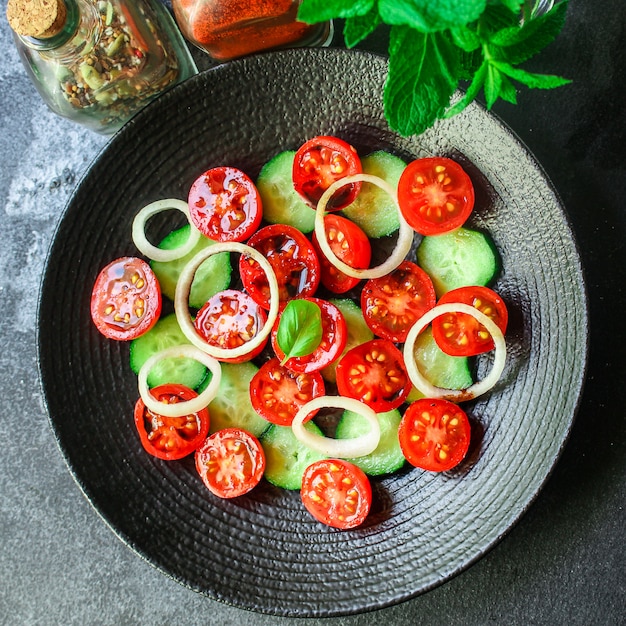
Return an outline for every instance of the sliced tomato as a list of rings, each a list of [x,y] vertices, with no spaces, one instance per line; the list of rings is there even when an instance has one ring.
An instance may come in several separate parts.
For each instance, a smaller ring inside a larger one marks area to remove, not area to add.
[[[474,356],[494,349],[494,341],[490,334],[483,325],[470,315],[463,313],[446,313],[435,319],[432,324],[433,337],[442,351],[452,356]],[[439,299],[439,304],[450,303],[463,303],[474,307],[491,319],[505,334],[508,321],[508,311],[506,305],[500,296],[490,288],[482,286],[466,286],[449,291]]]
[[[342,353],[345,347],[347,339],[347,326],[343,315],[337,306],[325,300],[317,298],[306,298],[318,305],[321,311],[322,327],[322,338],[319,345],[311,354],[289,358],[284,365],[295,372],[308,373],[319,371],[336,360]],[[271,336],[271,345],[276,355],[281,362],[285,358],[285,354],[278,345],[277,334],[280,316],[274,326]]]
[[[325,391],[323,378],[319,372],[303,373],[296,373],[281,365],[277,358],[272,358],[259,369],[250,382],[250,396],[252,405],[256,412],[269,422],[283,426],[290,426],[294,416],[302,406],[314,398],[323,395]]]
[[[318,136],[307,141],[298,149],[294,158],[293,169],[293,179],[294,187],[307,204],[315,208],[324,191],[339,179],[362,172],[361,162],[355,148],[343,140],[330,136]],[[360,183],[354,183],[338,189],[325,208],[329,211],[339,210],[352,203],[360,191]]]
[[[262,228],[249,239],[247,244],[257,250],[267,258],[275,272],[279,287],[281,309],[291,298],[313,296],[317,289],[320,281],[320,264],[316,253],[310,241],[297,229],[288,225],[274,224]],[[265,309],[269,309],[269,285],[265,273],[258,263],[251,258],[241,255],[239,264],[240,274],[244,287],[253,299]]]
[[[189,210],[192,223],[205,235],[213,240],[222,242],[237,241],[244,241],[258,229],[262,218],[262,203],[260,195],[252,180],[242,171],[233,167],[217,167],[208,170],[198,177],[191,186],[188,197]]]
[[[411,261],[404,261],[394,270],[385,276],[367,281],[361,293],[361,306],[366,323],[375,335],[396,342],[404,342],[410,329],[419,318],[436,305],[436,296],[433,282],[425,271]]]
[[[131,340],[147,332],[157,321],[161,311],[162,301],[159,283],[149,265],[138,257],[122,257],[112,262],[102,269],[95,282],[92,292],[90,309],[92,319],[98,330],[108,338],[118,340]]]
[[[400,178],[398,185],[398,200],[402,214],[412,228],[423,235],[436,235],[453,230],[463,225],[471,213],[475,200],[474,188],[470,178],[460,165],[454,160],[442,157],[430,157],[413,161],[407,165]]]
[[[402,354],[391,341],[384,339],[374,339],[359,345],[346,352],[337,365],[336,372],[338,392],[342,395],[356,399],[370,406],[375,412],[386,412],[398,408],[405,400],[411,388],[411,384],[406,371]]]
[[[238,428],[227,428],[218,431],[207,438],[204,443],[195,453],[196,468],[205,486],[215,495],[221,498],[233,498],[249,492],[261,481],[265,468],[265,455],[259,440],[254,436],[246,431]]]
[[[194,452],[204,441],[209,431],[210,422],[208,409],[204,409],[195,413],[179,417],[169,417],[156,414],[146,407],[143,401],[140,397],[135,406],[134,415],[134,421],[144,449],[150,454],[158,458],[166,460],[175,460],[180,459]],[[150,393],[160,402],[171,404],[196,398],[198,394],[187,387],[177,384],[165,384],[152,389]]]
[[[213,295],[199,311],[194,321],[194,325],[198,333],[210,344],[219,348],[230,349],[240,347],[257,335],[267,321],[266,312],[247,294],[242,291],[234,290],[226,290]],[[257,348],[242,356],[231,359],[220,359],[227,362],[241,362],[248,361],[260,354],[265,346],[266,342],[262,342]]]
[[[371,256],[371,245],[369,239],[363,230],[356,224],[347,218],[334,214],[326,214],[324,218],[326,236],[332,250],[339,260],[356,269],[365,269],[369,267]],[[328,290],[338,294],[345,293],[360,283],[359,279],[347,275],[339,270],[329,261],[320,248],[316,235],[313,232],[312,241],[321,265],[321,282]]]
[[[301,497],[304,506],[315,519],[331,527],[342,529],[349,529],[354,528],[362,524],[370,511],[372,499],[371,485],[365,473],[355,465],[347,461],[338,459],[325,459],[313,463],[305,469],[302,480]]]
[[[399,428],[399,440],[403,454],[412,465],[426,470],[439,472],[451,469],[460,463],[465,456],[469,447],[471,432],[470,424],[466,414],[459,406],[447,400],[422,398],[409,405],[401,421]]]

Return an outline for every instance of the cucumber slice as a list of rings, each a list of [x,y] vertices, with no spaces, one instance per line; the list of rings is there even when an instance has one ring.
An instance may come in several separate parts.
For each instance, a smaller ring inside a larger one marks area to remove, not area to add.
[[[177,345],[188,344],[189,342],[181,330],[175,314],[170,314],[158,320],[154,327],[143,335],[130,342],[130,367],[136,375],[149,357],[162,350]],[[197,388],[206,377],[207,369],[203,364],[193,359],[181,358],[183,359],[163,359],[154,366],[148,376],[147,382],[150,388],[167,383],[175,383],[184,385],[192,389]]]
[[[258,437],[269,427],[269,422],[256,413],[251,403],[249,389],[251,379],[259,368],[251,362],[242,363],[221,363],[222,374],[218,393],[215,399],[209,404],[210,426],[210,433],[227,428],[234,427],[243,429]]]
[[[305,233],[314,231],[315,212],[301,198],[293,187],[292,170],[295,151],[284,151],[274,157],[264,165],[256,181],[256,185],[262,200],[264,219],[270,223],[277,223],[290,225]]]
[[[359,194],[354,202],[343,210],[343,214],[360,226],[369,237],[377,238],[389,235],[399,229],[399,221],[397,209],[387,193],[375,185],[363,183]],[[364,157],[361,161],[364,173],[380,177],[396,189],[401,175],[406,166],[404,161],[391,153],[383,151],[378,151]]]
[[[228,288],[230,284],[232,270],[229,252],[224,252],[210,257],[201,264],[196,273],[190,292],[189,303],[192,308],[201,308],[208,300],[213,295]],[[215,243],[215,242],[202,235],[199,242],[187,255],[173,261],[165,262],[151,261],[151,266],[159,281],[162,293],[173,301],[177,282],[184,267],[199,251]],[[173,249],[182,245],[189,235],[190,227],[188,224],[171,232],[161,241],[158,247],[164,249]]]
[[[485,233],[461,227],[451,232],[435,236],[426,236],[422,240],[416,252],[418,264],[431,276],[438,297],[451,290],[462,286],[479,285],[485,286],[494,280],[500,266],[499,258],[494,244],[490,237]]]
[[[301,443],[295,436],[290,426],[280,426],[272,424],[265,432],[260,440],[266,456],[266,463],[265,478],[271,483],[281,488],[292,490],[301,489],[303,471],[312,463],[325,457]],[[306,429],[321,436],[322,432],[314,422],[310,421],[305,424]]]
[[[401,419],[401,413],[397,410],[377,414],[381,432],[380,442],[376,449],[368,455],[359,458],[347,459],[362,469],[366,474],[374,476],[393,473],[402,467],[405,462],[405,458],[400,447],[398,435],[398,430]],[[366,419],[357,413],[350,411],[344,411],[338,423],[335,435],[337,439],[345,439],[357,437],[368,432],[369,427]]]
[[[347,326],[347,339],[345,348],[341,356],[321,371],[323,378],[332,383],[336,383],[336,368],[337,364],[341,358],[347,351],[356,346],[366,342],[374,338],[374,334],[367,325],[363,317],[361,309],[352,299],[331,299],[330,302],[336,306],[343,315]]]
[[[448,355],[441,350],[433,338],[431,329],[427,328],[417,338],[415,345],[415,356],[417,364],[420,370],[431,383],[436,386],[451,389],[464,389],[468,387],[474,382],[470,368],[470,360],[466,357],[457,357]],[[406,402],[412,402],[425,396],[413,387]]]

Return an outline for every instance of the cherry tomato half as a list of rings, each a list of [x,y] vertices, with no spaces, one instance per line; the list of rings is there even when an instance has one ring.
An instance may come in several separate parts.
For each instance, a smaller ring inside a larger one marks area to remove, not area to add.
[[[141,259],[134,257],[122,257],[112,262],[102,269],[95,282],[92,292],[90,309],[92,319],[98,330],[108,338],[118,340],[131,340],[147,332],[157,321],[161,312],[162,300],[158,281],[149,265]]]
[[[356,269],[365,269],[369,267],[371,256],[371,245],[369,239],[365,233],[358,225],[344,217],[334,214],[326,214],[324,218],[326,236],[332,250],[339,260]],[[313,232],[312,241],[321,265],[321,282],[328,290],[338,294],[345,293],[361,282],[358,278],[350,277],[333,266],[321,250],[315,234]]]
[[[370,406],[375,412],[386,412],[398,408],[405,400],[411,388],[411,384],[406,371],[402,354],[391,341],[384,339],[374,339],[359,345],[346,352],[337,365],[336,372],[338,392],[342,395],[356,399]]]
[[[409,405],[401,421],[399,428],[399,440],[403,454],[413,466],[436,472],[446,471],[456,466],[465,456],[469,447],[471,431],[470,424],[466,414],[459,406],[447,400],[422,398]]]
[[[232,349],[243,345],[257,335],[267,320],[267,316],[264,310],[246,293],[236,290],[226,290],[213,295],[199,311],[194,322],[194,326],[199,334],[210,344],[219,348]],[[247,354],[231,359],[220,359],[227,362],[241,362],[248,361],[260,354],[265,346],[266,342],[262,342],[259,346]]]
[[[304,506],[315,519],[331,527],[342,529],[354,528],[362,524],[370,511],[372,499],[372,492],[369,480],[362,470],[350,462],[338,459],[325,459],[313,463],[305,469],[302,480],[301,497]]]
[[[317,298],[305,298],[320,307],[322,323],[322,338],[319,345],[311,354],[289,358],[285,364],[285,366],[295,372],[308,373],[319,371],[336,360],[342,353],[345,347],[347,339],[347,326],[342,313],[333,303]],[[274,326],[271,336],[271,344],[274,351],[281,363],[285,356],[277,342],[277,333],[280,320],[280,316]]]
[[[450,231],[462,226],[469,216],[474,206],[474,189],[470,178],[460,165],[451,159],[440,157],[430,157],[413,161],[407,165],[400,178],[398,185],[398,200],[402,214],[412,228],[423,235],[435,235]]]
[[[348,143],[336,137],[328,136],[319,136],[309,140],[298,149],[294,158],[292,177],[295,189],[309,205],[315,208],[324,191],[336,181],[347,176],[362,173],[362,167],[357,151]],[[339,210],[352,203],[360,191],[360,182],[349,185],[345,185],[333,195],[326,207],[328,211]]]
[[[320,264],[316,253],[310,241],[297,229],[288,225],[274,224],[262,228],[249,239],[247,244],[257,250],[267,258],[274,270],[279,286],[281,309],[291,298],[312,296],[317,289],[320,279]],[[269,309],[269,285],[265,273],[258,263],[251,258],[241,255],[239,264],[240,274],[245,289],[255,301],[265,309]]]
[[[432,281],[426,272],[414,263],[404,260],[397,268],[385,276],[367,281],[361,293],[361,306],[366,323],[375,335],[396,342],[404,342],[410,329],[416,321],[436,304],[436,295]]]
[[[441,350],[452,356],[474,356],[494,349],[494,341],[488,331],[472,316],[462,313],[446,313],[433,320],[432,327],[433,337]],[[439,304],[450,303],[463,303],[474,307],[493,320],[504,334],[508,323],[508,311],[502,298],[494,291],[487,287],[481,286],[466,286],[449,291],[439,299]]]
[[[243,241],[258,229],[262,218],[262,202],[256,186],[246,174],[237,168],[229,167],[217,167],[208,170],[198,177],[191,186],[188,197],[188,202],[191,220],[198,230],[211,239],[220,242]]]
[[[256,437],[244,430],[236,428],[228,428],[217,431],[207,438],[204,443],[195,453],[196,468],[205,486],[215,495],[221,498],[232,498],[245,494],[254,488],[261,481],[265,468],[265,456],[261,445]]]
[[[200,411],[185,416],[177,417],[162,416],[153,412],[145,406],[143,401],[140,397],[135,406],[134,415],[134,420],[142,445],[147,452],[158,458],[166,460],[175,460],[180,459],[192,453],[203,443],[208,433],[210,424],[209,413],[206,408]],[[152,389],[150,393],[160,402],[171,404],[196,398],[198,394],[187,387],[177,384],[165,384]]]
[[[250,396],[253,407],[257,413],[270,422],[279,425],[290,426],[295,415],[302,406],[314,398],[323,395],[325,390],[323,378],[319,372],[303,373],[296,373],[281,365],[277,358],[272,358],[261,367],[253,377],[250,383]]]

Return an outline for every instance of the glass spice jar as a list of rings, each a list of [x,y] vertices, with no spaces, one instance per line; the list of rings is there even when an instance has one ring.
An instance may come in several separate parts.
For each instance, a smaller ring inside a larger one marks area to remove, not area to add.
[[[184,36],[195,45],[206,52],[216,61],[224,61],[261,51],[280,47],[317,45],[327,45],[332,38],[332,26],[330,22],[310,25],[297,20],[297,16],[300,0],[172,0],[172,7],[177,22]]]
[[[197,73],[197,68],[173,19],[161,3],[147,0],[8,0],[7,17],[14,32],[14,39],[23,62],[40,94],[54,112],[103,134],[114,133],[140,109],[165,90]]]

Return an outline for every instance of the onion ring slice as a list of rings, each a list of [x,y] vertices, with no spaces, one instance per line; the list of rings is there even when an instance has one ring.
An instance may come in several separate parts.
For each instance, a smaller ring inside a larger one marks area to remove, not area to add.
[[[143,207],[134,218],[132,226],[132,238],[135,245],[140,252],[150,259],[159,262],[167,262],[181,258],[190,252],[197,245],[202,233],[191,223],[187,202],[171,198],[156,201]],[[146,223],[151,217],[160,212],[173,209],[178,210],[184,214],[191,228],[188,238],[182,245],[170,250],[165,250],[157,247],[148,241],[145,232]]]
[[[329,457],[344,458],[355,458],[367,455],[374,451],[380,442],[380,426],[376,414],[371,408],[355,399],[341,396],[319,396],[302,406],[294,416],[291,427],[296,438],[306,446]],[[322,408],[342,408],[359,414],[366,418],[370,426],[370,430],[365,434],[358,437],[347,439],[333,439],[313,433],[305,429],[304,422],[311,412],[316,411]]]
[[[158,352],[149,357],[138,372],[138,387],[140,396],[147,408],[157,414],[167,417],[178,417],[195,413],[205,408],[217,395],[221,378],[221,364],[215,359],[196,347],[184,344],[177,346],[173,346]],[[157,400],[151,393],[147,383],[147,378],[152,367],[162,359],[179,357],[184,358],[191,358],[204,364],[212,373],[211,381],[205,390],[196,397],[189,400],[170,404],[166,404]]]
[[[506,345],[502,331],[490,318],[474,307],[466,304],[458,303],[444,303],[436,306],[425,313],[410,329],[405,342],[403,355],[408,375],[414,386],[427,397],[434,398],[442,398],[456,402],[471,400],[489,391],[498,381],[503,371],[506,358]],[[495,346],[495,353],[493,363],[489,374],[483,379],[464,389],[450,389],[438,387],[429,382],[419,370],[414,357],[415,342],[419,334],[435,319],[441,315],[456,312],[465,313],[473,317],[486,328],[493,338]]]
[[[224,242],[215,244],[198,252],[185,266],[180,274],[175,293],[174,304],[176,316],[182,331],[189,341],[198,348],[216,359],[230,359],[244,356],[259,346],[269,335],[277,318],[279,310],[279,288],[275,273],[269,261],[258,251],[245,244],[234,242]],[[191,287],[197,269],[208,257],[223,252],[233,252],[252,257],[263,269],[267,277],[270,291],[270,307],[265,324],[254,337],[244,344],[235,348],[222,348],[209,344],[196,330],[190,314],[188,301]]]
[[[361,279],[377,278],[385,275],[396,269],[405,258],[409,252],[413,242],[414,232],[402,215],[397,199],[397,195],[393,187],[380,177],[361,173],[339,179],[332,184],[322,195],[316,207],[315,226],[315,233],[321,250],[333,266],[350,277]],[[353,268],[337,258],[327,241],[324,224],[325,209],[330,199],[340,187],[356,182],[366,182],[376,185],[387,193],[392,199],[397,210],[400,224],[398,236],[395,247],[389,257],[381,264],[372,268],[363,269]]]

